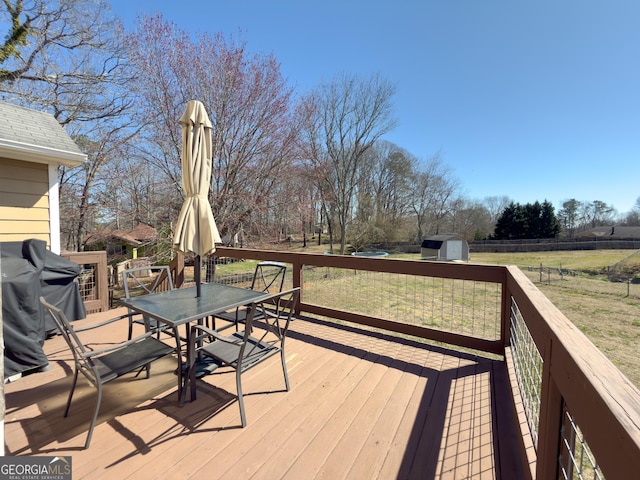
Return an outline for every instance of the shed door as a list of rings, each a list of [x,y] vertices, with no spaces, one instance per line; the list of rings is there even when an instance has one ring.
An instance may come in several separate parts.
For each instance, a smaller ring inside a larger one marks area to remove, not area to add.
[[[457,260],[462,259],[462,241],[458,240],[449,240],[447,243],[447,249],[446,260]]]

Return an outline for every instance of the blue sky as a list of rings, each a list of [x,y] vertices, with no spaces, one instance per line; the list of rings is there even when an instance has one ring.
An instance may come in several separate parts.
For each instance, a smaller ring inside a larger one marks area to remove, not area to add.
[[[583,201],[602,200],[623,213],[629,211],[640,194],[640,3],[636,0],[540,0],[536,2],[515,2],[511,0],[322,0],[226,0],[198,2],[190,14],[189,3],[163,0],[110,0],[113,9],[130,29],[137,14],[158,12],[186,31],[237,34],[240,28],[251,52],[274,53],[291,85],[301,94],[342,72],[364,74],[379,73],[398,87],[394,102],[398,127],[385,137],[425,161],[438,152],[459,178],[465,196],[471,199],[505,195],[520,203],[549,200],[559,209],[563,200],[574,198]]]

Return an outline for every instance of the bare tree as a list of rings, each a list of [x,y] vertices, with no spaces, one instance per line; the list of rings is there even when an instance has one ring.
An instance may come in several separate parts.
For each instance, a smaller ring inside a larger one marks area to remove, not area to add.
[[[104,189],[105,179],[112,170],[106,166],[114,163],[120,157],[121,147],[129,141],[133,135],[129,130],[127,124],[117,128],[109,123],[105,130],[94,132],[93,136],[76,137],[76,141],[81,149],[88,155],[87,161],[81,166],[71,170],[60,168],[60,183],[61,213],[72,211],[74,215],[61,215],[61,224],[67,248],[78,251],[83,250],[85,235],[94,229],[104,213],[104,206],[100,201],[100,192]]]
[[[489,230],[486,230],[490,223],[489,213],[485,206],[480,202],[474,202],[462,197],[456,197],[450,204],[450,214],[449,231],[457,234],[466,240],[485,239],[488,235]]]
[[[395,127],[395,120],[392,116],[392,99],[396,87],[376,74],[366,78],[360,78],[354,75],[342,74],[330,82],[322,84],[307,97],[306,101],[309,106],[303,127],[306,141],[306,158],[314,164],[331,174],[324,179],[323,183],[329,190],[330,196],[334,199],[341,236],[340,253],[344,255],[347,239],[347,228],[352,216],[360,166],[365,161],[367,151],[383,135]]]
[[[570,238],[573,237],[576,229],[579,225],[581,207],[583,203],[575,199],[570,199],[562,202],[562,209],[559,210],[558,214],[558,218],[564,231],[566,236]]]
[[[583,202],[581,206],[582,207],[581,212],[583,221],[586,227],[588,225],[593,228],[599,226],[610,225],[613,221],[613,217],[615,213],[615,209],[604,202],[599,200],[595,200],[591,202]]]
[[[438,180],[433,184],[432,197],[432,205],[433,207],[431,215],[432,219],[432,226],[435,234],[441,233],[441,229],[447,217],[450,213],[451,207],[450,203],[455,199],[455,196],[459,189],[459,183],[458,179],[454,177],[448,167],[443,167],[443,170],[434,179]]]
[[[120,148],[117,160],[112,162],[102,175],[100,181],[101,187],[96,196],[96,200],[103,210],[102,222],[105,227],[116,229],[133,229],[140,223],[157,226],[170,223],[171,218],[177,218],[180,202],[176,191],[168,179],[154,168],[150,163],[138,161],[136,157],[129,153],[131,146],[131,142]]]
[[[6,99],[30,107],[50,112],[76,141],[89,158],[87,163],[76,169],[60,168],[61,229],[67,248],[81,249],[84,233],[92,226],[87,223],[98,217],[89,211],[96,205],[92,199],[101,170],[112,160],[117,149],[136,134],[130,115],[134,103],[127,88],[133,78],[127,60],[122,23],[111,14],[108,2],[100,0],[35,0],[28,2],[4,0],[0,13],[12,25],[0,51],[0,90]]]
[[[435,154],[424,167],[414,173],[412,180],[412,188],[411,207],[416,219],[417,239],[420,243],[427,233],[438,234],[445,218],[449,211],[449,202],[455,195],[459,188],[459,182],[448,166],[445,165],[440,154]]]
[[[487,211],[489,217],[489,221],[492,225],[490,226],[489,231],[493,231],[495,224],[503,211],[512,201],[508,196],[487,196],[482,200],[482,204]]]
[[[6,98],[15,100],[22,104],[50,111],[62,126],[71,125],[77,130],[85,123],[92,124],[103,119],[119,117],[127,113],[132,105],[132,100],[125,88],[130,81],[121,22],[111,14],[108,2],[100,0],[33,0],[25,4],[20,0],[4,0],[4,8],[0,5],[0,14],[8,18],[12,28],[0,52],[0,91],[4,92]]]
[[[142,115],[148,122],[140,152],[141,158],[151,162],[171,180],[177,192],[181,193],[180,152],[181,144],[180,129],[177,121],[189,99],[198,99],[204,103],[213,125],[213,167],[210,197],[216,221],[222,233],[236,233],[241,226],[258,225],[257,219],[262,218],[273,201],[273,195],[287,193],[278,183],[289,176],[283,174],[295,158],[297,129],[293,120],[293,93],[282,76],[279,65],[272,55],[249,55],[244,42],[238,42],[232,37],[226,40],[221,34],[192,36],[157,15],[139,18],[137,29],[129,41],[140,77],[134,86],[142,107]]]
[[[390,142],[382,140],[377,142],[366,154],[366,158],[360,168],[357,190],[357,199],[356,222],[359,226],[368,230],[377,236],[370,241],[397,241],[403,232],[402,224],[410,210],[410,181],[417,162],[416,158],[406,150]]]
[[[640,226],[640,197],[638,197],[633,207],[624,217],[624,224],[628,226]]]

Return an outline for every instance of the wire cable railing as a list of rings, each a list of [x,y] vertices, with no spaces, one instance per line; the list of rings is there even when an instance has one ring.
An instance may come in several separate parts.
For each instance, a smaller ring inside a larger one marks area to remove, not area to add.
[[[523,413],[521,451],[530,468],[531,478],[601,479],[604,471],[609,478],[627,478],[630,472],[640,471],[640,444],[637,427],[640,423],[640,393],[587,337],[558,310],[517,267],[361,258],[269,251],[220,248],[220,253],[235,259],[284,262],[291,265],[293,286],[302,288],[299,310],[309,315],[319,315],[338,322],[342,321],[505,356],[514,388],[514,414]]]
[[[562,427],[560,433],[561,438],[560,453],[558,460],[559,466],[560,478],[567,480],[604,480],[604,476],[580,429],[564,403],[563,406],[563,415]]]
[[[543,359],[537,348],[514,299],[511,299],[510,330],[510,342],[516,379],[527,422],[534,446],[537,450],[541,396]]]
[[[491,340],[500,340],[501,285],[496,283],[381,272],[324,267],[304,266],[304,301],[309,304],[325,305],[329,304],[334,308],[379,318],[425,326],[449,332]]]

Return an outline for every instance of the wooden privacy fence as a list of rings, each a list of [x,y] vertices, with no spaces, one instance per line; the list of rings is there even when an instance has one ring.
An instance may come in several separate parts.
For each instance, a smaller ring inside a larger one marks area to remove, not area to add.
[[[620,249],[640,249],[640,238],[619,238],[597,237],[581,237],[577,238],[526,239],[516,240],[481,240],[469,242],[470,253],[488,252],[492,253],[519,252],[553,251],[574,250]]]

